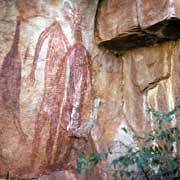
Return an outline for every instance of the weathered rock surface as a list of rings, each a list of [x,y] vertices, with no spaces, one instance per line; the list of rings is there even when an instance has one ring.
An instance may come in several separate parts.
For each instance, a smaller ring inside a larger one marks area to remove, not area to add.
[[[88,3],[84,1],[72,2],[74,1],[58,1],[50,0],[34,1],[14,0],[12,1],[0,0],[0,5],[2,10],[0,13],[0,24],[1,42],[0,49],[1,53],[0,58],[0,154],[0,171],[5,172],[10,172],[11,177],[26,178],[38,177],[41,174],[47,174],[53,171],[67,170],[74,168],[74,161],[77,151],[85,142],[82,137],[83,144],[78,142],[82,139],[75,134],[81,134],[78,129],[93,116],[94,93],[92,83],[92,59],[87,46],[88,40],[85,35],[88,28],[84,28],[87,22],[91,24],[89,32],[93,27],[94,20],[84,20],[84,14],[88,8],[94,18],[96,3]]]
[[[118,57],[114,56],[111,52],[98,48],[95,42],[94,33],[94,25],[97,5],[98,1],[74,0],[59,1],[55,0],[42,0],[38,1],[14,0],[10,1],[0,0],[0,37],[1,41],[0,48],[0,167],[0,175],[10,172],[10,177],[19,179],[28,178],[38,178],[42,180],[50,179],[54,180],[59,179],[66,180],[83,178],[76,175],[74,165],[77,152],[83,149],[89,153],[95,151],[104,151],[110,146],[116,151],[122,151],[122,146],[115,143],[121,141],[129,145],[133,140],[131,136],[124,133],[120,128],[128,127],[137,132],[152,129],[153,124],[143,121],[149,117],[146,111],[148,107],[170,111],[176,103],[176,97],[180,95],[180,40],[173,41],[156,44],[150,47],[132,48],[138,46],[153,44],[143,40],[146,36],[138,34],[144,29],[153,32],[153,36],[160,38],[157,29],[167,24],[167,30],[170,26],[175,27],[175,31],[178,35],[177,24],[179,16],[179,1],[172,0],[175,14],[167,17],[171,11],[167,0],[160,4],[156,1],[148,1],[142,0],[136,1],[128,0],[121,1],[117,0],[110,1],[104,0],[100,4],[96,21],[97,28],[95,34],[99,41],[111,42],[115,51],[131,49]],[[111,180],[111,170],[106,162],[103,162],[92,176],[91,180]],[[156,8],[159,4],[164,7],[156,16]],[[170,32],[169,39],[174,34]],[[147,12],[151,15],[146,17]],[[137,12],[137,1],[139,4]],[[137,29],[140,24],[141,28]]]
[[[180,38],[180,4],[178,0],[164,0],[160,1],[150,0],[112,0],[114,1],[107,0],[103,0],[100,4],[97,14],[96,27],[96,40],[100,47],[104,47],[113,51],[121,51],[122,52],[133,48],[147,46],[151,45],[158,42],[162,42],[168,40],[174,40]]]
[[[98,151],[107,151],[108,146],[113,148],[111,149],[115,152],[123,151],[124,146],[122,144],[130,145],[133,141],[131,134],[127,134],[120,128],[124,127],[129,128],[134,132],[140,132],[144,131],[146,132],[156,126],[152,122],[146,121],[150,118],[147,112],[148,106],[159,110],[170,111],[176,105],[176,98],[180,93],[180,73],[179,69],[180,47],[180,41],[168,42],[150,47],[139,48],[135,50],[128,51],[122,56],[118,58],[114,57],[110,54],[105,54],[105,53],[97,55],[96,60],[96,73],[94,78],[96,79],[95,84],[96,94],[101,100],[101,105],[98,112],[98,117],[96,125],[91,132]],[[106,172],[107,173],[104,179],[110,180],[112,177],[110,173],[109,175],[105,164],[102,168],[102,172]],[[174,121],[174,125],[179,122],[178,118],[176,123]],[[113,157],[109,159],[112,160]]]
[[[38,180],[52,180],[50,179],[55,180],[77,180],[77,179],[76,175],[72,172],[68,171],[56,171],[58,172],[54,172],[49,175],[44,175],[38,178]]]
[[[107,40],[109,40],[116,37],[120,34],[128,33],[131,30],[137,28],[138,24],[137,14],[136,5],[136,1],[134,0],[126,0],[128,1],[120,0],[121,1],[116,0],[108,1],[109,0],[105,0],[100,2],[99,7],[97,13],[96,25],[97,27],[97,41],[100,42]]]

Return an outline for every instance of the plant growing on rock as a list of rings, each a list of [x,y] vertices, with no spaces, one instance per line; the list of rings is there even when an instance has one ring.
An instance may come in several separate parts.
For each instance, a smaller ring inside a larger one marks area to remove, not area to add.
[[[134,142],[134,146],[124,145],[127,153],[121,154],[116,158],[112,160],[111,165],[113,169],[113,179],[116,180],[122,179],[135,180],[176,180],[180,179],[180,158],[178,154],[179,148],[178,150],[179,145],[180,135],[180,129],[176,126],[172,126],[173,121],[178,121],[177,114],[178,109],[180,109],[180,105],[176,105],[170,112],[157,111],[151,108],[147,111],[152,114],[153,120],[156,127],[148,132],[143,133],[143,140],[139,134],[133,134]],[[96,166],[99,163],[103,160],[105,160],[114,153],[109,148],[108,152],[100,153],[93,153],[87,156],[85,152],[81,153],[78,157],[76,161],[77,171],[80,174],[84,172],[85,176],[84,180],[89,180],[90,175],[93,170]],[[122,128],[125,133],[130,133],[130,129]],[[133,148],[137,146],[139,148]]]
[[[84,179],[82,180],[89,180],[89,177],[92,172],[96,166],[102,159],[102,154],[100,153],[92,153],[88,156],[82,152],[78,155],[78,156],[76,160],[76,170],[78,174],[80,174],[84,172]]]

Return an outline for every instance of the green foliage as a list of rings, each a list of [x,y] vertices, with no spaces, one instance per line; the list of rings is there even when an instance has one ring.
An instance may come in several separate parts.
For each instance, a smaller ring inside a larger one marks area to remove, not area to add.
[[[180,162],[180,158],[177,152],[177,143],[180,139],[180,130],[176,127],[172,127],[172,122],[174,121],[175,115],[177,110],[180,109],[180,105],[176,105],[170,112],[157,111],[151,108],[151,109],[146,110],[153,115],[153,120],[156,127],[152,130],[148,132],[144,133],[144,138],[140,140],[140,134],[135,133],[133,136],[135,144],[135,148],[129,146],[125,146],[127,150],[125,154],[121,154],[116,158],[112,160],[111,165],[114,170],[113,176],[114,180],[122,179],[141,180],[176,180],[180,179],[179,172]],[[77,171],[80,175],[84,171],[86,176],[84,180],[88,180],[89,176],[92,171],[101,160],[106,160],[109,156],[113,154],[112,150],[108,148],[108,151],[104,153],[93,153],[88,156],[84,154],[79,155],[77,159]],[[130,133],[130,129],[122,128],[125,133]],[[165,122],[166,126],[163,126]]]
[[[92,153],[88,156],[87,157],[84,153],[80,153],[77,158],[76,161],[76,170],[78,174],[80,174],[84,172],[85,173],[85,177],[84,180],[89,180],[89,177],[94,168],[101,160],[101,153]]]

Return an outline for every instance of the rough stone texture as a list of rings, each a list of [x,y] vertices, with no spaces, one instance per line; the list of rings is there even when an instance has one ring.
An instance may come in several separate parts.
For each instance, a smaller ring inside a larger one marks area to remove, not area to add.
[[[136,6],[136,1],[132,0],[113,0],[109,1],[105,0],[100,3],[100,8],[98,9],[97,24],[96,23],[98,33],[97,34],[97,38],[98,42],[101,42],[105,40],[109,40],[119,35],[120,34],[124,34],[129,32],[129,30],[131,30],[135,28],[137,28],[138,24]],[[127,12],[129,13],[127,17]],[[112,24],[112,20],[113,18],[113,22]]]
[[[41,174],[47,174],[54,171],[74,169],[74,160],[76,156],[76,152],[85,144],[89,129],[86,133],[86,137],[79,137],[81,126],[89,120],[93,121],[94,114],[94,92],[92,84],[92,59],[88,49],[89,40],[85,37],[88,32],[93,32],[93,27],[94,19],[84,16],[87,9],[95,18],[96,6],[96,2],[90,3],[83,1],[76,2],[72,1],[40,0],[41,1],[15,0],[0,0],[0,5],[2,10],[0,13],[0,31],[1,35],[0,56],[0,152],[0,172],[10,172],[11,177],[26,178],[38,177]],[[93,149],[93,144],[89,144],[88,148]],[[87,21],[90,28],[86,27]],[[88,127],[90,129],[92,125]]]
[[[77,180],[77,178],[74,173],[67,171],[57,171],[59,172],[54,172],[49,175],[44,175],[38,178],[38,180],[52,180],[50,179],[55,180],[62,180],[60,179],[65,180]]]
[[[180,73],[179,69],[180,47],[180,41],[175,42],[168,42],[150,47],[136,49],[126,52],[123,56],[118,58],[114,57],[110,54],[99,54],[96,58],[97,73],[95,76],[96,82],[95,84],[97,96],[101,99],[101,105],[98,112],[98,117],[96,125],[92,131],[92,136],[98,150],[101,151],[107,151],[107,147],[112,147],[114,152],[123,151],[123,143],[130,146],[134,139],[129,135],[123,132],[122,127],[128,127],[134,132],[139,132],[151,130],[155,124],[144,121],[150,119],[149,115],[146,111],[148,107],[150,107],[161,110],[170,111],[175,105],[177,96],[179,96],[180,90]],[[104,179],[111,179],[111,174],[104,175]],[[107,172],[107,167],[105,164],[102,168],[102,172]],[[177,125],[179,120],[177,118]],[[172,124],[175,125],[176,121]],[[121,141],[121,143],[117,142]]]
[[[176,97],[180,95],[180,41],[173,41],[156,44],[150,47],[143,47],[130,50],[118,57],[106,50],[98,48],[94,39],[94,25],[97,5],[97,1],[77,0],[79,1],[69,0],[64,1],[52,0],[29,1],[23,0],[0,0],[0,38],[1,42],[0,47],[0,163],[0,176],[9,172],[11,178],[38,178],[42,180],[71,179],[83,179],[75,174],[74,165],[77,152],[83,149],[89,153],[96,150],[100,152],[106,150],[109,146],[113,147],[113,151],[123,151],[121,144],[116,144],[117,140],[129,145],[133,140],[131,136],[124,133],[120,128],[128,127],[137,132],[152,129],[154,125],[143,120],[150,118],[146,112],[147,107],[166,110],[172,109],[176,102]],[[136,29],[138,19],[133,16],[135,9],[134,1],[123,1],[102,1],[98,11],[103,14],[102,5],[108,5],[108,16],[104,15],[104,20],[97,17],[96,24],[101,25],[105,28],[100,32],[106,37],[117,36],[119,32],[112,29],[115,27],[125,35],[125,39],[122,44],[125,49],[133,48],[132,43],[138,44],[137,37],[129,36],[129,28]],[[111,180],[111,171],[107,162],[103,162],[92,176],[91,180]],[[114,49],[119,52],[120,40],[115,43]],[[124,9],[129,9],[132,16],[125,16]],[[178,18],[178,1],[174,1],[176,12]],[[118,23],[118,18],[123,20],[123,25]],[[117,2],[121,2],[121,6],[116,6]],[[161,21],[155,18],[155,22]]]
[[[33,178],[30,180],[34,179],[32,180],[78,180],[78,178],[76,174],[74,173],[76,172],[70,171],[65,170],[63,171],[55,171],[47,175],[42,175],[38,178]],[[13,179],[15,178],[11,178],[9,175],[4,175],[4,178],[1,179],[0,177],[0,180],[8,180]],[[21,180],[18,178],[16,178],[16,180]]]
[[[167,19],[176,18],[180,18],[179,14],[178,13],[180,9],[180,8],[179,4],[177,0],[163,0],[159,1],[151,0],[137,0],[137,5],[138,19],[140,27],[144,29],[145,28],[149,28],[149,26],[151,26],[161,22]]]
[[[179,32],[180,24],[180,18],[179,14],[180,10],[180,4],[178,0],[163,0],[159,1],[153,0],[111,0],[104,0],[100,2],[100,7],[98,8],[96,24],[96,40],[100,47],[104,47],[111,50],[119,53],[133,48],[147,46],[151,45],[155,43],[170,40],[178,39],[180,36],[180,30]],[[113,21],[110,20],[113,19]]]
[[[141,12],[141,16],[137,15],[138,23],[141,27],[141,29],[133,26],[133,21],[134,17],[129,16],[122,22],[126,22],[125,27],[131,27],[131,29],[124,31],[119,28],[112,28],[121,26],[121,20],[115,25],[113,20],[116,19],[116,10],[112,11],[111,17],[112,19],[111,24],[108,18],[109,16],[107,12],[108,7],[111,7],[111,4],[118,9],[118,4],[126,1],[107,1],[105,0],[100,3],[97,14],[96,25],[96,40],[99,45],[104,47],[110,51],[116,52],[114,57],[112,53],[102,49],[101,53],[97,52],[97,56],[94,61],[96,67],[95,80],[95,87],[97,95],[101,100],[101,105],[98,112],[97,126],[93,129],[92,134],[98,150],[101,151],[107,150],[107,145],[113,148],[114,152],[123,151],[123,144],[116,144],[116,142],[121,141],[122,143],[130,145],[133,140],[131,136],[124,133],[121,129],[123,127],[128,127],[134,132],[146,131],[151,129],[156,125],[152,122],[148,124],[146,120],[151,118],[146,111],[148,107],[152,107],[156,109],[168,111],[172,109],[176,103],[176,97],[179,96],[180,90],[180,71],[179,73],[180,44],[179,40],[175,41],[153,44],[161,41],[162,36],[167,36],[166,40],[180,37],[178,14],[179,2],[177,5],[177,1],[172,1],[176,10],[176,14],[169,16],[167,21],[167,15],[170,15],[170,7],[165,0],[161,5],[159,1],[147,1],[144,6],[145,1],[138,1],[138,9],[137,14]],[[124,9],[128,9],[131,12],[125,12],[128,14],[135,13],[132,9],[132,3],[128,3],[129,8],[124,8],[120,9],[121,13]],[[155,16],[157,6],[154,4],[166,6],[156,15]],[[111,179],[111,173],[107,173],[104,177],[104,179]],[[102,168],[102,172],[107,171],[107,167],[105,164]],[[151,19],[150,16],[146,16],[148,12],[153,15]],[[179,124],[179,119],[172,125]],[[149,47],[142,47],[141,46],[153,45]],[[144,26],[142,20],[148,18],[150,19],[144,20]],[[174,15],[178,19],[173,19]],[[142,9],[145,13],[142,15]],[[120,55],[122,51],[124,55]],[[141,48],[137,48],[139,45]]]

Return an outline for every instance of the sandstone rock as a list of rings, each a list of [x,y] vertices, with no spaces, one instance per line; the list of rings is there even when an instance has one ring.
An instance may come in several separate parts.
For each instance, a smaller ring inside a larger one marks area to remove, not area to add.
[[[83,179],[75,174],[75,161],[77,153],[83,149],[88,154],[95,151],[102,152],[113,146],[113,152],[123,151],[123,147],[119,141],[129,144],[133,142],[133,136],[124,134],[121,128],[126,126],[135,132],[147,131],[153,129],[153,122],[148,123],[144,120],[151,118],[146,111],[148,107],[169,111],[173,108],[180,91],[180,41],[165,42],[148,47],[132,49],[137,46],[145,46],[153,43],[149,37],[150,32],[156,33],[150,36],[160,39],[157,29],[162,27],[164,21],[176,27],[179,16],[179,2],[174,0],[175,13],[176,17],[165,20],[170,8],[166,3],[171,1],[164,1],[165,7],[155,20],[155,14],[149,19],[143,20],[146,16],[142,17],[142,26],[149,32],[144,32],[139,26],[140,21],[137,13],[146,14],[150,10],[154,9],[154,4],[160,2],[152,1],[143,5],[146,1],[137,1],[141,5],[137,11],[136,1],[128,0],[101,1],[98,11],[96,35],[99,44],[106,42],[111,44],[106,48],[118,51],[131,49],[119,57],[106,50],[98,48],[94,39],[94,25],[97,5],[97,1],[75,0],[60,1],[54,0],[26,1],[22,0],[12,1],[0,0],[0,38],[1,42],[0,47],[0,166],[0,176],[6,172],[10,172],[10,177],[20,179],[26,178],[47,179]],[[108,161],[101,163],[91,177],[92,180],[112,180],[112,170],[109,166],[114,155]]]
[[[0,13],[0,24],[1,39],[3,43],[0,48],[1,53],[0,64],[0,160],[0,171],[5,172],[10,172],[12,178],[32,178],[51,173],[53,171],[60,171],[65,169],[74,168],[76,153],[74,146],[82,147],[78,140],[85,137],[76,137],[79,128],[88,121],[93,111],[94,95],[92,83],[92,58],[84,42],[86,37],[84,35],[86,29],[83,28],[86,21],[82,22],[87,6],[92,14],[96,13],[90,9],[96,8],[96,3],[90,4],[84,1],[74,2],[68,1],[64,2],[56,1],[21,1],[23,0],[12,1],[0,0],[1,5],[3,10]]]
[[[179,2],[176,0],[171,1],[169,0],[156,1],[154,0],[130,0],[126,1],[122,0],[118,1],[111,1],[105,0],[100,3],[100,6],[97,14],[96,27],[96,40],[100,47],[104,47],[110,50],[115,51],[122,52],[126,50],[138,47],[147,46],[160,42],[167,40],[171,40],[178,39],[180,36],[179,28],[180,28],[180,18],[179,14],[180,8]],[[109,13],[109,9],[112,7],[115,9]]]
[[[109,53],[105,55],[100,54],[96,58],[97,67],[99,68],[98,72],[95,76],[95,88],[97,92],[97,96],[100,98],[102,103],[99,109],[97,122],[92,131],[92,136],[95,142],[98,151],[107,151],[108,147],[112,147],[113,153],[118,151],[123,152],[123,147],[122,143],[129,145],[134,141],[131,134],[127,135],[123,133],[122,127],[130,128],[133,132],[141,134],[142,131],[146,132],[153,128],[154,125],[151,121],[149,115],[146,110],[150,107],[160,110],[169,111],[176,105],[176,97],[179,96],[180,88],[179,57],[180,52],[179,49],[180,41],[175,42],[168,42],[153,46],[135,49],[127,52],[122,56],[118,58],[114,57]],[[103,178],[108,180],[112,178],[111,171],[105,164],[101,167],[103,172],[106,172]],[[111,162],[113,158],[117,157],[115,153],[114,156],[109,158],[109,162]],[[173,125],[177,124],[174,120]],[[176,119],[178,125],[179,119]]]
[[[77,178],[75,174],[71,172],[67,171],[57,171],[59,172],[54,172],[49,175],[45,175],[38,178],[38,180],[77,180]]]
[[[98,42],[101,42],[105,40],[110,40],[115,37],[122,34],[123,35],[130,33],[130,30],[137,28],[138,24],[137,14],[136,7],[136,1],[132,0],[125,0],[127,1],[121,0],[113,0],[109,1],[107,0],[103,0],[105,1],[101,1],[98,11],[96,29],[97,27],[97,37],[96,37]]]
[[[179,14],[180,6],[177,0],[169,1],[171,0],[164,0],[160,1],[148,0],[150,1],[144,0],[137,0],[138,19],[140,26],[143,29],[147,28],[158,23],[160,23],[164,21],[165,20],[169,20],[172,18],[180,18]]]

